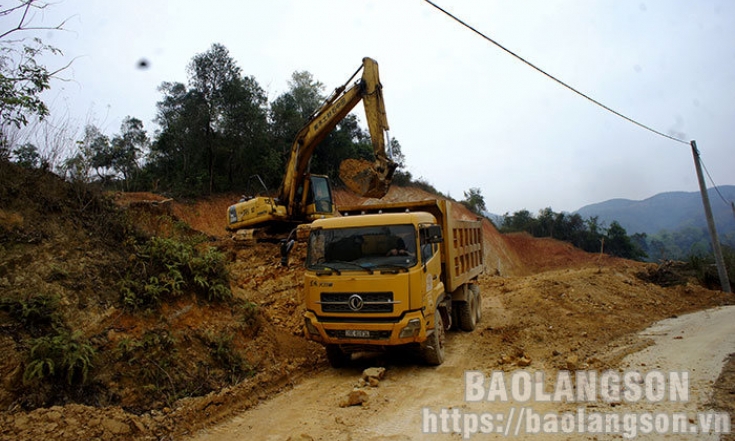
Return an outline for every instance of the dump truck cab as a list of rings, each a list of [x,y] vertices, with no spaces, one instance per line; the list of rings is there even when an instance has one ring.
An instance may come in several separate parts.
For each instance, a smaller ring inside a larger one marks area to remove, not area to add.
[[[373,206],[374,212],[359,211],[353,214],[344,209],[342,217],[318,220],[312,223],[308,246],[304,287],[306,307],[305,330],[307,337],[326,346],[328,358],[335,367],[344,364],[354,352],[382,350],[403,345],[414,346],[430,364],[440,364],[443,360],[444,331],[452,324],[452,302],[476,298],[475,307],[479,301],[479,290],[476,296],[467,289],[468,283],[476,278],[482,266],[481,230],[475,235],[477,242],[472,249],[477,261],[472,271],[460,275],[461,280],[446,273],[447,258],[458,254],[448,250],[444,231],[455,223],[446,218],[441,210],[439,218],[425,209],[413,211],[404,205],[383,205],[396,210],[388,213]],[[479,222],[474,222],[472,228],[477,232]],[[473,308],[473,319],[479,318]],[[447,210],[443,200],[441,207]],[[448,285],[456,285],[452,291]]]

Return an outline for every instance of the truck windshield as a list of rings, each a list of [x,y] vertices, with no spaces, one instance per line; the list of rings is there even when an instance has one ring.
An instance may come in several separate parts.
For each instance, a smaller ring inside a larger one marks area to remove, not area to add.
[[[393,269],[399,267],[408,268],[416,265],[416,231],[413,225],[383,225],[383,226],[312,230],[308,244],[307,267],[312,270],[329,269],[341,271],[360,271],[360,269],[378,270],[382,268]]]

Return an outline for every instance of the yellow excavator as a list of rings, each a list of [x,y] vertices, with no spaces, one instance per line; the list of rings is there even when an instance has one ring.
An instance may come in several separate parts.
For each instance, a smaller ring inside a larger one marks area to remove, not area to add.
[[[330,182],[326,176],[313,175],[308,172],[310,160],[317,146],[356,105],[359,101],[363,101],[375,157],[374,162],[352,159],[345,160],[340,165],[340,179],[351,191],[366,197],[381,198],[387,193],[396,165],[386,152],[385,143],[385,132],[389,129],[378,71],[377,61],[366,57],[359,68],[344,85],[338,87],[300,130],[292,145],[283,180],[276,198],[268,196],[245,197],[239,202],[229,207],[227,215],[227,229],[231,231],[246,230],[245,236],[250,240],[255,230],[267,230],[266,235],[289,231],[295,226],[321,218],[332,217],[338,215],[334,204]],[[351,82],[361,70],[362,77],[348,88]]]

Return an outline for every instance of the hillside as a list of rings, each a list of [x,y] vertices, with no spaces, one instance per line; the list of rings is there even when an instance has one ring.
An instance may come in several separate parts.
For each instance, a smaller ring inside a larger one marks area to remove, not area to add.
[[[67,183],[46,172],[24,170],[0,160],[0,350],[0,440],[69,440],[88,439],[127,440],[180,439],[274,399],[308,378],[318,378],[323,388],[333,384],[328,393],[340,393],[356,372],[350,368],[342,372],[328,368],[323,349],[302,337],[302,284],[305,250],[302,243],[293,248],[290,267],[281,267],[277,245],[265,243],[247,247],[233,243],[223,228],[225,211],[234,198],[228,195],[187,202],[147,193],[100,195],[85,187]],[[630,336],[658,319],[731,302],[729,297],[696,285],[666,268],[586,253],[556,241],[535,239],[523,234],[500,235],[488,221],[484,227],[486,272],[479,281],[483,294],[483,327],[472,333],[452,334],[452,343],[459,364],[446,371],[428,369],[411,361],[384,359],[375,362],[394,370],[391,377],[397,384],[419,375],[445,375],[450,380],[466,369],[511,369],[530,364],[537,369],[559,369],[571,366],[615,367],[623,355],[646,345]],[[203,296],[193,287],[145,308],[131,308],[121,283],[155,262],[146,258],[152,238],[171,238],[194,246],[185,253],[207,252],[211,259],[221,255],[229,277],[230,296]],[[324,425],[359,424],[359,417],[328,403],[323,417]],[[392,188],[386,199],[394,201],[434,197],[414,188]],[[317,404],[325,394],[321,388],[298,399]],[[340,192],[337,201],[350,204],[371,202]],[[75,362],[70,365],[50,349],[60,344]],[[370,412],[394,411],[389,401],[374,402]],[[649,280],[677,282],[665,288]],[[283,418],[297,421],[299,417],[284,410]],[[328,433],[316,434],[315,439],[335,439]],[[458,215],[469,218],[474,215],[461,208]]]
[[[674,231],[686,227],[692,226],[700,228],[707,228],[700,192],[667,192],[639,201],[624,199],[614,199],[585,206],[575,212],[586,219],[592,216],[596,216],[607,225],[616,219],[629,234],[642,233],[653,235],[663,230]],[[735,218],[731,207],[723,202],[719,194],[713,189],[709,189],[708,193],[719,235],[723,235],[735,232]],[[723,186],[718,188],[723,197],[730,201],[735,200],[735,186]]]

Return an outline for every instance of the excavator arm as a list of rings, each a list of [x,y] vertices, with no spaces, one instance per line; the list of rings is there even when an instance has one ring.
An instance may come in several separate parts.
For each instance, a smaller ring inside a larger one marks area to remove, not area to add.
[[[374,163],[352,159],[343,162],[340,166],[340,177],[347,187],[356,193],[364,196],[380,198],[387,193],[396,165],[387,155],[385,145],[385,131],[389,129],[379,78],[377,61],[366,57],[361,67],[346,84],[336,89],[323,106],[315,112],[308,122],[298,133],[292,147],[290,156],[280,193],[280,203],[286,203],[288,215],[295,215],[298,207],[297,192],[304,183],[310,160],[317,146],[356,105],[363,100],[368,126],[371,137],[375,159]],[[347,85],[361,69],[362,78],[347,90]]]
[[[316,111],[298,133],[291,147],[291,152],[277,199],[266,196],[245,197],[239,202],[228,207],[226,229],[233,231],[247,231],[252,234],[262,227],[271,227],[270,231],[281,230],[291,231],[294,224],[311,221],[317,218],[335,215],[328,177],[308,174],[309,163],[317,146],[359,102],[363,101],[375,157],[375,162],[349,159],[340,163],[340,179],[355,193],[369,197],[381,198],[387,193],[396,165],[387,155],[385,145],[385,133],[388,128],[377,63],[369,58],[364,58],[362,65],[344,85],[336,89],[321,108]],[[348,88],[349,84],[362,69],[362,77]]]

